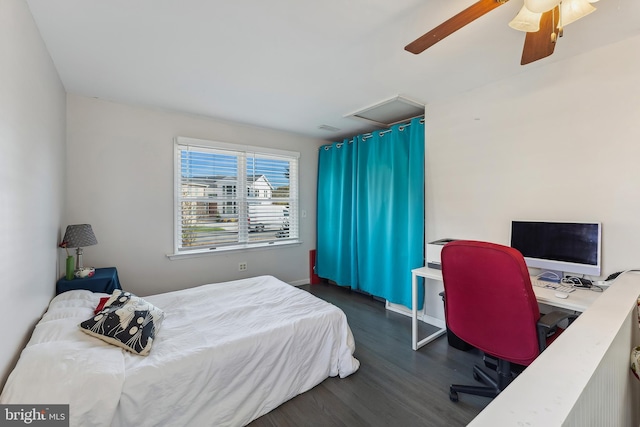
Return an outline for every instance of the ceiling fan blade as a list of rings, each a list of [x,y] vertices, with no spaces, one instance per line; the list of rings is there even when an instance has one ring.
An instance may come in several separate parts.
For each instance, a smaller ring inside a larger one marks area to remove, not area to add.
[[[525,41],[521,61],[521,65],[525,65],[547,57],[553,54],[557,38],[557,26],[558,22],[556,18],[559,16],[559,8],[557,7],[547,12],[543,13],[540,23],[540,30],[537,32],[526,32]]]
[[[469,7],[409,44],[404,49],[414,54],[419,54],[436,43],[477,19],[490,11],[507,2],[509,0],[480,0]]]

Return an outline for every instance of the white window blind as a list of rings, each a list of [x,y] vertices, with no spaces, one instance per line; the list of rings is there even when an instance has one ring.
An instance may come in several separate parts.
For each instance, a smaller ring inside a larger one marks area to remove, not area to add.
[[[178,138],[176,142],[175,189],[176,194],[175,213],[176,222],[175,226],[176,254],[194,252],[237,249],[298,242],[298,163],[299,153],[184,138]]]

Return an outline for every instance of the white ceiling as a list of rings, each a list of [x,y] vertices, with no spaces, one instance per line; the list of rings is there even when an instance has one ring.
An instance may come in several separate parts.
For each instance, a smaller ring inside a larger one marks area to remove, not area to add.
[[[523,67],[519,65],[524,35],[506,26],[522,7],[522,0],[513,0],[498,8],[417,56],[403,50],[406,44],[472,4],[474,0],[156,0],[27,0],[67,92],[124,103],[224,119],[293,132],[329,140],[336,140],[372,129],[369,124],[344,116],[350,113],[399,95],[427,104],[476,87],[640,34],[640,0],[602,0],[595,4],[597,11],[567,27],[551,57]],[[335,132],[319,129],[322,125],[340,128]]]

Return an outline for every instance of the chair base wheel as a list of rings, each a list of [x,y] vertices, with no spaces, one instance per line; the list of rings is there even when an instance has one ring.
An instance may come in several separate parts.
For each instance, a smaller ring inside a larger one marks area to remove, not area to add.
[[[497,380],[493,378],[486,372],[477,365],[473,367],[473,378],[477,381],[487,384],[488,387],[483,386],[461,385],[451,385],[449,395],[451,401],[456,402],[458,401],[458,393],[464,393],[493,398],[497,396],[513,379],[510,368],[510,363],[504,360],[500,360],[498,366],[497,372],[498,376]]]

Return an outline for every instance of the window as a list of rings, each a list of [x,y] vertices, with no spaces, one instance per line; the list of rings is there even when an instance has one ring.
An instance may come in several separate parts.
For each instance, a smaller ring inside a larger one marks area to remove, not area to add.
[[[298,242],[298,163],[299,153],[185,138],[176,138],[175,150],[175,255],[222,250],[241,249]]]

